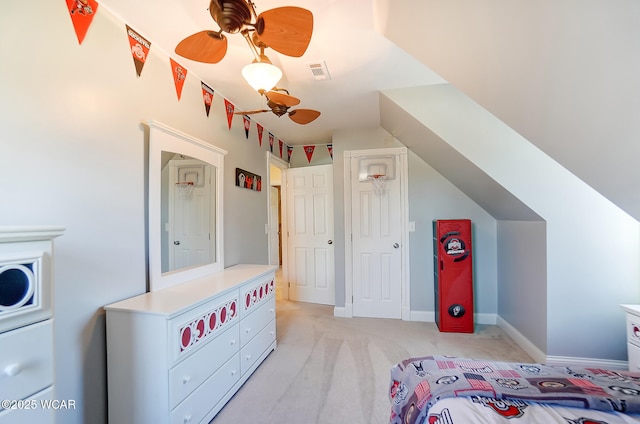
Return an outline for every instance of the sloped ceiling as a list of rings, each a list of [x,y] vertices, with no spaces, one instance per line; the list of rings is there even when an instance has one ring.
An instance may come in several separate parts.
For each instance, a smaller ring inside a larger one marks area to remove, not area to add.
[[[387,19],[380,27],[386,36],[470,97],[633,217],[640,221],[640,168],[636,163],[640,155],[640,3],[634,0],[607,2],[593,0],[554,0],[528,1],[498,0],[487,2],[420,0],[392,1],[378,0],[377,5]],[[420,25],[407,25],[411,16],[420,16]]]

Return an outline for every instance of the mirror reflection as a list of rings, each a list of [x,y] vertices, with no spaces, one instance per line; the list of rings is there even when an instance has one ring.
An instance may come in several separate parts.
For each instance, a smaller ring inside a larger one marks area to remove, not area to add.
[[[161,159],[161,209],[160,213],[161,271],[163,273],[214,263],[216,256],[215,194],[216,180],[215,167],[207,162],[185,155],[162,150]]]

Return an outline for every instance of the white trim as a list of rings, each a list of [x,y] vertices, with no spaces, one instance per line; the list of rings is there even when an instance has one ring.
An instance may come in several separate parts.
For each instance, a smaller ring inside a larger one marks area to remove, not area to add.
[[[474,316],[475,320],[475,324],[488,325],[496,325],[497,321],[497,314],[489,313],[475,313]]]
[[[281,259],[282,263],[282,271],[281,276],[283,281],[282,292],[283,299],[289,299],[288,275],[287,260],[288,247],[287,243],[288,239],[285,235],[287,227],[286,182],[286,172],[290,167],[289,163],[267,151],[266,153],[267,169],[267,188],[271,186],[270,166],[273,165],[281,170],[281,200],[280,204],[281,214],[281,244],[282,255]],[[267,222],[271,223],[270,196],[270,190],[267,190]],[[271,234],[267,234],[268,246],[268,260],[271,264]]]
[[[497,325],[517,344],[528,354],[533,358],[535,362],[542,363],[546,362],[546,354],[531,342],[514,327],[500,316],[498,314],[497,319]]]
[[[345,300],[344,317],[353,317],[353,286],[352,251],[353,247],[351,237],[352,232],[351,181],[352,172],[351,165],[351,158],[366,157],[380,155],[391,155],[398,156],[400,161],[401,219],[401,244],[402,248],[401,257],[401,319],[406,320],[412,320],[411,316],[410,303],[409,242],[408,224],[409,220],[408,193],[408,163],[406,146],[396,148],[343,151],[344,163],[344,220],[345,230],[344,234],[345,248]]]
[[[435,322],[435,312],[433,311],[417,311],[415,310],[410,312],[411,317],[411,321],[424,322]]]
[[[224,218],[223,214],[224,184],[224,157],[227,152],[223,149],[155,121],[149,121],[145,123],[149,127],[148,198],[148,215],[149,291],[155,291],[182,283],[197,278],[221,271],[224,267],[224,241],[223,226]],[[214,166],[216,179],[215,206],[215,249],[216,261],[210,264],[162,273],[161,262],[161,235],[159,230],[161,226],[160,210],[161,206],[161,165],[162,151],[178,153],[202,160]]]
[[[551,365],[563,365],[574,366],[584,368],[590,367],[628,371],[628,361],[611,360],[592,358],[569,357],[555,356],[546,356],[546,364]]]

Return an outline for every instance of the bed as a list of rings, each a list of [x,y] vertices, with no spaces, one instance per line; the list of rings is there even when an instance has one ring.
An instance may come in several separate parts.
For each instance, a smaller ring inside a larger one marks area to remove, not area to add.
[[[491,361],[443,356],[428,356],[404,360],[392,367],[389,391],[391,405],[390,424],[461,424],[465,423],[482,424],[552,423],[573,424],[640,424],[640,373],[599,369],[524,363]]]

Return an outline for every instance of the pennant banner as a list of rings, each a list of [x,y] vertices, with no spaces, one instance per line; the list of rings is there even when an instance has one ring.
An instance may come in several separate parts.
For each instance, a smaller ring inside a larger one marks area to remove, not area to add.
[[[187,70],[180,65],[171,58],[170,57],[170,61],[175,85],[178,100],[180,100],[185,78],[186,80]]]
[[[247,115],[243,115],[245,135],[248,140],[249,135],[250,125],[250,117]]]
[[[287,161],[290,162],[293,150],[293,146],[287,146]]]
[[[273,152],[274,135],[273,134],[269,132],[268,137],[269,135],[269,140],[270,150],[272,154]]]
[[[229,131],[231,129],[232,121],[234,113],[235,106],[229,101],[225,98],[224,100],[226,113],[227,117]]]
[[[209,116],[209,114],[213,99],[214,95],[214,90],[203,82],[201,82],[202,91],[203,99],[207,117]]]
[[[127,25],[126,25],[131,51],[133,58],[136,70],[138,77],[140,76],[151,46],[151,43],[141,36],[135,31]]]
[[[279,150],[280,158],[283,158],[283,141],[279,139],[278,142],[279,140]]]
[[[96,12],[99,4],[94,0],[66,0],[67,7],[69,11],[79,44],[81,45]]]
[[[333,149],[332,144],[327,144],[327,148],[330,155],[333,160]]]
[[[315,146],[313,145],[309,146],[304,146],[304,150],[309,163],[310,163],[312,157],[315,149]]]
[[[263,130],[264,129],[262,125],[258,123],[257,124],[257,131],[258,135],[259,145],[262,146],[262,142]]]

